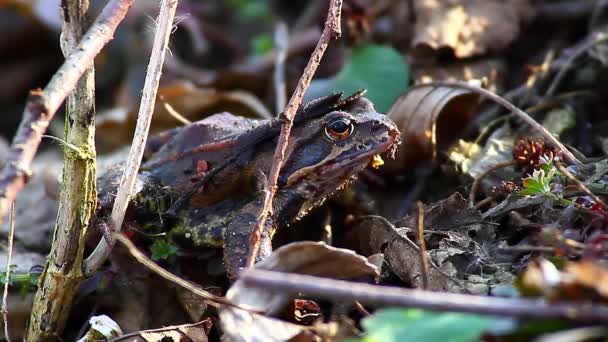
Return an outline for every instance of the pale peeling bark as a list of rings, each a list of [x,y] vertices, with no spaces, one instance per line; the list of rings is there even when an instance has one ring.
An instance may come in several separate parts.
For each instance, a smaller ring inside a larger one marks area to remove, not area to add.
[[[84,278],[82,266],[86,231],[91,217],[94,213],[96,202],[95,176],[96,172],[94,139],[95,129],[94,69],[92,65],[84,73],[73,92],[66,100],[65,140],[67,144],[64,148],[64,166],[58,214],[52,245],[44,273],[40,280],[39,288],[35,298],[26,340],[31,341],[54,340],[58,338],[65,326],[71,307],[72,301]],[[68,55],[76,46],[88,27],[88,23],[85,15],[89,5],[88,0],[62,0],[63,29],[61,37],[61,45],[64,55]]]

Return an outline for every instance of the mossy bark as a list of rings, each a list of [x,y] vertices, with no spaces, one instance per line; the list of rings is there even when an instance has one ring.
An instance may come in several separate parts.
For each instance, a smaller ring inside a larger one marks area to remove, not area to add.
[[[42,341],[57,340],[65,326],[71,307],[72,301],[84,278],[82,267],[86,231],[96,206],[96,157],[94,141],[95,127],[94,82],[94,70],[92,65],[83,75],[74,91],[66,100],[65,139],[67,143],[64,147],[64,166],[59,208],[51,250],[36,294],[26,337],[26,341]],[[61,42],[63,52],[66,56],[76,45],[89,26],[85,15],[89,5],[88,0],[62,0],[63,28]]]

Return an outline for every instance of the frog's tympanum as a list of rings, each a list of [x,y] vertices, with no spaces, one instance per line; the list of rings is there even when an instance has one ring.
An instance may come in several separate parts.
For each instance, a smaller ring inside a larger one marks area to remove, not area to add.
[[[265,121],[253,120],[222,113],[189,125],[163,133],[150,139],[147,154],[148,158],[142,166],[125,224],[145,229],[153,227],[164,232],[177,244],[186,248],[214,247],[223,248],[225,268],[232,278],[245,263],[249,245],[249,237],[260,213],[266,181],[266,175],[270,169],[280,127],[280,120]],[[376,154],[393,151],[399,141],[399,133],[395,125],[383,115],[376,112],[371,102],[357,94],[342,100],[338,94],[314,101],[300,108],[296,116],[273,204],[272,216],[266,222],[259,259],[271,252],[271,237],[275,231],[301,217],[346,183],[369,163]],[[121,169],[119,164],[100,180],[102,209],[110,206]]]

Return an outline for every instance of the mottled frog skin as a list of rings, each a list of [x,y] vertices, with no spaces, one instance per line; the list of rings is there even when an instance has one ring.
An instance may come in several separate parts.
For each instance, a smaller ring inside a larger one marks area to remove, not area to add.
[[[280,127],[280,120],[265,121],[248,119],[222,113],[192,124],[159,134],[149,140],[146,160],[139,173],[134,196],[124,223],[148,230],[152,228],[168,233],[172,240],[185,248],[219,247],[223,249],[225,266],[229,276],[234,277],[246,261],[250,236],[261,209],[267,174],[270,169]],[[357,94],[342,100],[338,94],[311,102],[299,110],[296,116],[273,204],[273,213],[266,223],[259,259],[271,253],[271,237],[275,231],[301,217],[345,184],[366,166],[376,154],[395,150],[400,138],[397,127],[382,114],[377,113],[369,100]],[[118,165],[100,179],[100,202],[103,208],[110,207],[122,167]]]

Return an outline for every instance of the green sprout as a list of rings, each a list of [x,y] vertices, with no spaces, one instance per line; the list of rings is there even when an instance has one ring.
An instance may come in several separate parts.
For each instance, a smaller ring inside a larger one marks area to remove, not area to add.
[[[158,239],[150,246],[152,254],[151,256],[153,260],[158,261],[163,260],[167,260],[172,257],[176,255],[178,249],[176,245],[171,241],[167,239]]]

